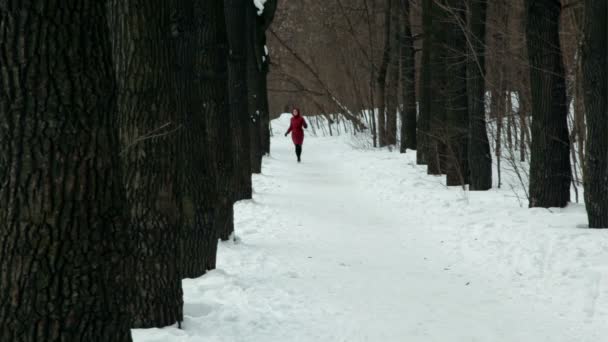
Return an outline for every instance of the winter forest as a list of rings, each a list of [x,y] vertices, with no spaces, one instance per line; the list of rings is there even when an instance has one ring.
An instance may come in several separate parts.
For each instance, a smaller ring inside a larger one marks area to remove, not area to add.
[[[594,342],[607,340],[608,327],[608,0],[0,0],[0,342],[18,342],[383,341]]]

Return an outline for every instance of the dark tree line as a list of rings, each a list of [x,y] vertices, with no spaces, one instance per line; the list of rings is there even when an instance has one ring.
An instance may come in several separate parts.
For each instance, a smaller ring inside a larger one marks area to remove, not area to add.
[[[500,86],[491,86],[486,70],[487,42],[486,41],[488,0],[422,0],[421,18],[422,38],[420,55],[419,108],[417,131],[417,162],[428,166],[428,174],[447,175],[447,185],[468,185],[470,190],[489,190],[492,186],[492,160],[487,128],[487,109],[493,117],[497,128],[496,152],[499,163],[503,127],[511,128],[513,115],[504,116],[503,110],[511,111],[512,103],[511,89],[525,89],[524,81],[529,78],[531,125],[529,185],[529,207],[564,207],[569,203],[574,168],[571,164],[571,156],[574,152],[568,125],[568,115],[573,96],[569,88],[560,33],[563,12],[567,6],[559,0],[525,0],[525,44],[529,77],[520,81],[523,85],[505,84],[503,76],[495,76]],[[606,104],[607,94],[607,6],[605,1],[584,1],[584,39],[582,52],[583,94],[576,102],[584,102],[586,117],[586,140],[578,143],[586,148],[584,171],[585,198],[589,216],[590,228],[608,228],[608,112]],[[527,105],[520,92],[520,111]],[[509,130],[507,143],[511,144],[513,132]],[[402,87],[413,94],[414,90],[404,83]],[[521,160],[525,160],[525,151],[522,147]],[[525,143],[526,136],[522,133],[521,144]],[[400,132],[408,132],[408,127],[402,127]],[[486,104],[489,95],[490,109]]]
[[[200,1],[192,0],[121,0],[1,1],[0,6],[0,281],[0,341],[131,341],[130,329],[171,325],[183,319],[181,279],[200,276],[215,266],[218,237],[227,241],[233,232],[233,202],[252,197],[251,173],[260,172],[262,156],[269,152],[269,121],[266,79],[269,63],[264,36],[273,18],[277,0],[268,1],[261,16],[251,0]]]

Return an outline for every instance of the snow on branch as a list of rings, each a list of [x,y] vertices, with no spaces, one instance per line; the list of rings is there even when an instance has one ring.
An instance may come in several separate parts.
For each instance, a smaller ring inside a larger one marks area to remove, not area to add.
[[[267,0],[253,0],[254,4],[258,10],[257,14],[261,16],[264,10],[264,6]]]

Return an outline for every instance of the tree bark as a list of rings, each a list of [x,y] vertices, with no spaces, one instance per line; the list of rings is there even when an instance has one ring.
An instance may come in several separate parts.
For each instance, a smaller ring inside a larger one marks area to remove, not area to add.
[[[433,3],[433,22],[431,44],[433,50],[430,63],[433,69],[431,78],[432,96],[430,106],[430,110],[429,125],[427,157],[427,173],[431,175],[441,175],[445,173],[447,161],[447,152],[446,145],[448,138],[446,119],[448,89],[447,78],[447,66],[449,62],[448,56],[447,31],[447,25],[449,21],[448,13],[443,9],[439,7],[438,3]],[[445,1],[441,4],[445,7]]]
[[[430,126],[433,97],[433,88],[432,84],[433,72],[432,62],[435,51],[433,51],[433,33],[434,13],[435,9],[434,0],[422,0],[423,26],[424,37],[423,40],[421,65],[420,86],[421,91],[420,100],[420,109],[419,122],[417,134],[418,147],[417,154],[417,164],[421,165],[425,165],[429,162],[430,150]]]
[[[376,82],[377,86],[378,100],[378,117],[377,121],[378,137],[378,147],[383,147],[388,144],[387,131],[386,83],[391,56],[391,27],[392,17],[391,13],[393,0],[386,0],[384,20],[385,29],[384,32],[384,44],[383,55]]]
[[[177,96],[179,117],[185,125],[182,131],[182,147],[180,151],[183,179],[181,190],[185,237],[182,241],[182,251],[181,264],[183,277],[190,278],[199,277],[208,270],[214,268],[217,248],[216,215],[216,204],[221,200],[217,179],[219,177],[216,165],[219,159],[215,145],[219,143],[216,131],[218,116],[229,114],[226,101],[227,91],[227,65],[226,38],[223,7],[223,2],[218,0],[206,1],[184,0],[179,3],[176,28],[177,54],[178,71],[175,75],[179,87]]]
[[[137,243],[134,253],[134,286],[136,290],[130,300],[130,309],[133,328],[145,328],[167,326],[183,320],[183,305],[181,279],[178,269],[178,245],[182,229],[179,192],[179,162],[178,157],[181,127],[176,111],[174,69],[175,47],[171,39],[172,23],[170,13],[176,9],[175,2],[163,0],[110,0],[109,5],[109,26],[112,31],[113,55],[119,92],[118,99],[121,152],[123,179],[127,192],[127,206],[129,210],[129,228]]]
[[[485,108],[485,40],[486,34],[487,0],[469,0],[470,13],[469,30],[469,41],[472,48],[469,54],[467,69],[467,86],[469,113],[469,137],[468,142],[469,174],[470,178],[469,189],[474,191],[479,190],[489,190],[492,186],[492,160],[487,131]]]
[[[386,85],[386,141],[387,145],[394,146],[397,144],[397,114],[399,105],[399,75],[400,47],[399,49],[401,31],[399,14],[400,16],[399,4],[397,0],[393,0],[391,6],[392,6],[391,13],[392,18],[390,23],[391,27],[390,58],[388,68],[388,81]]]
[[[229,78],[228,85],[228,95],[230,110],[230,118],[234,141],[233,162],[235,171],[234,194],[233,201],[252,199],[251,163],[249,142],[250,136],[250,121],[248,115],[247,88],[247,53],[246,44],[247,40],[246,19],[248,0],[225,0],[224,5],[229,48],[228,63]],[[220,228],[219,237],[223,240],[228,240],[233,231],[233,225],[228,224]]]
[[[569,151],[569,137],[567,121],[568,110],[567,105],[565,75],[559,36],[560,24],[561,2],[557,0],[527,0],[528,16],[526,32],[530,67],[532,99],[532,136],[530,178],[530,207],[565,207],[570,199],[571,173]]]
[[[416,96],[416,78],[415,51],[414,42],[411,29],[410,12],[410,0],[401,0],[403,12],[402,11],[401,44],[401,76],[403,109],[401,112],[401,139],[400,152],[405,153],[407,149],[413,150],[417,150],[417,119]]]
[[[468,105],[467,82],[467,43],[465,32],[467,17],[467,7],[466,0],[448,0],[446,4],[448,9],[448,20],[446,27],[447,60],[446,65],[447,89],[446,99],[447,104],[446,117],[447,134],[446,151],[446,180],[448,186],[465,185],[469,182],[468,149],[467,143],[468,133]]]
[[[608,29],[607,25],[608,17],[608,6],[605,0],[585,0],[585,32],[583,56],[583,80],[587,127],[586,156],[586,169],[584,182],[585,194],[585,200],[590,228],[608,228],[608,99],[608,81],[607,77],[608,67]]]
[[[104,1],[66,0],[60,3],[38,0],[0,1],[0,70],[2,88],[0,101],[0,341],[131,341],[126,303],[130,280],[128,252],[132,249],[126,223],[124,191],[120,179],[118,131],[116,124],[116,86],[112,69],[110,41]]]

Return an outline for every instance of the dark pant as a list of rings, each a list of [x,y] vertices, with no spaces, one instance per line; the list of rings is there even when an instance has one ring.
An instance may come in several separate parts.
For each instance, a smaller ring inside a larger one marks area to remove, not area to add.
[[[302,145],[295,144],[295,149],[298,160],[300,160],[301,155],[302,151]]]

